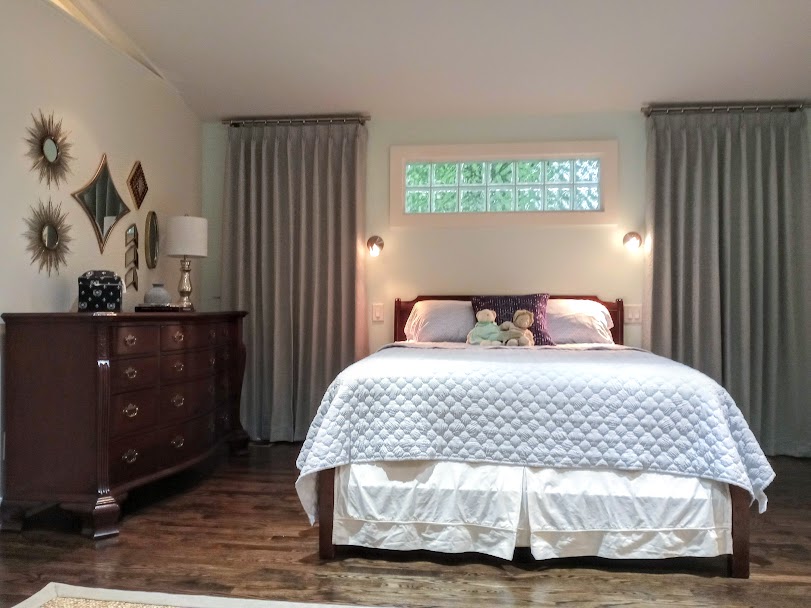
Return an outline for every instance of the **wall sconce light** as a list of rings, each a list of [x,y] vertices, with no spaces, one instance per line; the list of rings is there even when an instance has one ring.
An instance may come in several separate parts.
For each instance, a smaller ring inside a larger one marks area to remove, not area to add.
[[[642,237],[639,233],[635,232],[628,232],[623,239],[623,244],[627,249],[632,251],[640,248],[642,244]]]
[[[380,236],[374,235],[367,240],[367,246],[369,253],[371,257],[378,257],[380,254],[384,246],[384,241]]]

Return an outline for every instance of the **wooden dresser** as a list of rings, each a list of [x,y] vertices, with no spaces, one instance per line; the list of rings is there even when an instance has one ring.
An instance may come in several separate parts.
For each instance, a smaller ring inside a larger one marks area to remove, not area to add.
[[[20,530],[26,513],[54,503],[83,517],[83,534],[97,538],[118,534],[119,506],[130,489],[187,468],[207,458],[223,441],[230,441],[232,450],[245,449],[248,439],[239,422],[239,402],[246,355],[241,333],[243,312],[212,313],[2,314],[6,327],[4,363],[4,460],[5,480],[0,507],[0,529]]]

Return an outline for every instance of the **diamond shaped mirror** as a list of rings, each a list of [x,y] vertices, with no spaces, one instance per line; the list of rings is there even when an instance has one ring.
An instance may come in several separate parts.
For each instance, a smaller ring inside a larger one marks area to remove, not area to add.
[[[130,212],[114,185],[107,163],[106,155],[103,155],[99,167],[94,176],[87,185],[72,194],[88,215],[95,230],[101,253],[114,226],[120,218]]]

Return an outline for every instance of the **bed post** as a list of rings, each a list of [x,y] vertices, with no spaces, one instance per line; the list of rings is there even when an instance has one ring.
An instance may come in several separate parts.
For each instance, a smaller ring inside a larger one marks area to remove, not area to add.
[[[324,560],[333,559],[335,556],[335,546],[332,542],[334,507],[334,486],[335,468],[319,471],[317,480],[318,492],[319,541],[319,557]]]
[[[728,576],[735,578],[750,578],[750,538],[749,521],[750,497],[747,491],[737,486],[729,485],[732,507],[732,535],[733,553],[728,558]]]

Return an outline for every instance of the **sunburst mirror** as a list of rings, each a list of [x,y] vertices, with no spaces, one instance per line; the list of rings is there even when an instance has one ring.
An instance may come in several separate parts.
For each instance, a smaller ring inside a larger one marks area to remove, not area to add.
[[[100,250],[103,253],[107,240],[113,228],[120,218],[130,212],[114,185],[107,162],[106,155],[103,155],[99,166],[94,176],[87,185],[72,194],[88,215],[94,228],[97,237]]]
[[[32,170],[39,172],[39,180],[46,182],[49,188],[53,185],[58,188],[61,181],[65,180],[67,175],[70,171],[69,164],[74,158],[69,154],[71,145],[67,140],[67,134],[63,129],[61,120],[56,122],[52,113],[46,118],[40,109],[38,118],[32,115],[34,126],[27,129],[29,136],[26,140],[29,146],[27,155],[32,161]]]
[[[31,207],[32,217],[24,219],[29,229],[23,234],[28,240],[27,250],[32,254],[31,264],[39,262],[39,272],[46,268],[50,277],[53,269],[58,275],[60,265],[66,265],[66,256],[70,251],[68,244],[72,239],[69,235],[70,226],[66,222],[67,214],[61,212],[61,204],[55,207],[50,199],[46,206],[40,199],[38,207]]]

